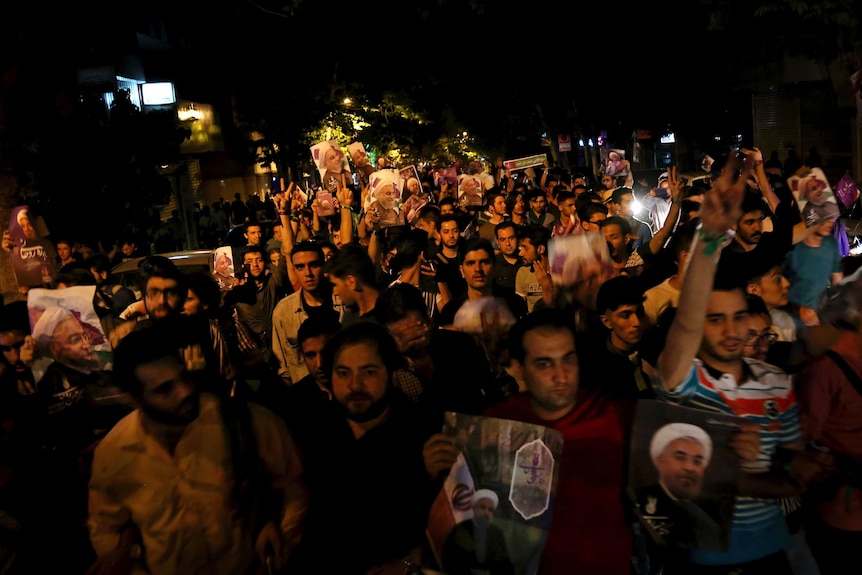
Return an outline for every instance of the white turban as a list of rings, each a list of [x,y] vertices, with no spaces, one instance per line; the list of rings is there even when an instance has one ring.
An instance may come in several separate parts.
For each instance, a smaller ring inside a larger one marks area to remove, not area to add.
[[[324,162],[325,162],[327,152],[332,149],[338,152],[342,157],[342,163],[344,154],[336,140],[329,140],[317,144],[311,147],[312,156],[317,166],[321,169],[325,168]]]
[[[369,197],[372,201],[377,200],[377,192],[387,185],[391,184],[395,192],[396,199],[401,197],[401,176],[394,170],[384,169],[373,172],[369,177]]]
[[[498,496],[494,491],[487,489],[480,489],[475,491],[472,497],[472,505],[476,505],[479,500],[484,499],[489,499],[493,502],[495,511],[499,504]]]
[[[33,328],[32,334],[38,345],[47,346],[50,344],[54,331],[58,324],[69,319],[75,319],[70,311],[63,307],[59,306],[55,306],[45,310],[39,318]]]
[[[17,213],[16,218],[18,224],[22,226],[23,225],[22,220],[30,218],[28,209],[22,209]]]
[[[651,440],[650,449],[651,458],[654,463],[672,441],[682,438],[688,438],[699,442],[704,447],[704,466],[708,465],[712,454],[712,441],[709,435],[700,427],[686,423],[669,423],[658,429]]]

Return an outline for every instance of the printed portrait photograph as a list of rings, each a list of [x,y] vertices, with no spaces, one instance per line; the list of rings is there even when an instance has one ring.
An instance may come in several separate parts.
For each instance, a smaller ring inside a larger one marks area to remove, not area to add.
[[[563,441],[561,432],[546,427],[501,419],[447,412],[444,418],[443,432],[452,436],[461,452],[432,506],[426,531],[431,549],[442,572],[455,575],[478,573],[506,573],[514,575],[526,575],[533,572],[549,527]]]
[[[633,429],[630,457],[631,461],[628,492],[635,504],[636,513],[656,543],[687,549],[726,550],[729,542],[739,475],[739,458],[730,445],[733,436],[745,420],[738,417],[699,410],[654,400],[642,400],[638,402]]]

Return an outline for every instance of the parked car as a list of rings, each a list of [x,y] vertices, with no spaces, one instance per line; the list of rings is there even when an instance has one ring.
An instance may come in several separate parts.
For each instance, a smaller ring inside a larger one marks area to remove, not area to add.
[[[203,270],[211,272],[214,268],[214,256],[215,250],[205,249],[207,250],[193,250],[156,254],[167,258],[174,262],[180,270],[187,273],[199,270]],[[138,266],[143,257],[126,260],[112,268],[112,275],[115,282],[132,290],[135,294],[137,299],[141,300],[142,292],[139,282],[139,275]]]

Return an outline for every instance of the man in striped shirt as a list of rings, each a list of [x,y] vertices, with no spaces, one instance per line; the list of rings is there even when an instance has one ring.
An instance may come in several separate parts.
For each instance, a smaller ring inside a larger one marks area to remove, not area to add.
[[[678,311],[668,333],[664,349],[658,359],[658,396],[664,400],[689,407],[741,416],[752,421],[752,429],[745,428],[737,435],[733,446],[739,455],[742,467],[729,546],[726,551],[691,550],[667,559],[666,575],[685,573],[689,575],[737,573],[792,574],[785,550],[792,544],[779,499],[800,494],[804,485],[822,471],[813,461],[804,456],[798,409],[790,377],[777,367],[744,357],[743,351],[748,323],[748,308],[740,272],[719,263],[724,236],[739,216],[748,168],[741,173],[727,170],[705,196],[700,216],[701,222],[690,251],[688,267],[681,289]],[[780,454],[788,455],[776,465]]]

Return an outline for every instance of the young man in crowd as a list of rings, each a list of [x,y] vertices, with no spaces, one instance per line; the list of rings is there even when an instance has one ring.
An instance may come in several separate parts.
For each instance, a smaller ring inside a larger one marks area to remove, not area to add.
[[[624,469],[629,437],[618,404],[593,386],[582,386],[574,326],[557,309],[541,308],[529,314],[517,322],[509,333],[508,346],[510,359],[521,372],[527,391],[486,410],[484,415],[550,427],[561,432],[564,439],[560,473],[553,503],[553,517],[539,562],[538,573],[586,573],[597,575],[632,575],[633,538],[622,496],[625,481]],[[432,478],[449,471],[459,453],[450,435],[435,434],[426,443],[424,453],[426,468]],[[585,464],[592,461],[602,461],[601,465]]]
[[[167,323],[157,323],[127,335],[115,350],[114,369],[118,380],[139,407],[114,426],[96,449],[89,489],[89,535],[99,560],[92,570],[126,565],[127,571],[143,568],[152,573],[205,572],[219,574],[245,573],[256,565],[261,569],[271,560],[276,567],[283,566],[300,537],[307,506],[307,491],[302,479],[302,462],[284,422],[266,408],[248,403],[248,439],[254,447],[248,457],[259,459],[263,472],[259,479],[250,479],[255,496],[261,496],[258,509],[248,502],[237,475],[239,452],[231,449],[232,441],[212,441],[213,437],[231,437],[230,425],[223,399],[201,391],[179,352],[183,336]]]
[[[683,281],[677,314],[669,329],[664,348],[658,358],[657,392],[663,400],[684,406],[744,417],[750,421],[735,438],[733,445],[740,457],[741,471],[729,547],[726,551],[693,550],[667,557],[666,574],[688,574],[746,572],[788,575],[792,573],[786,550],[792,544],[780,498],[797,496],[823,469],[805,456],[798,410],[790,376],[770,364],[755,364],[745,358],[743,345],[748,330],[748,306],[742,281],[732,268],[717,270],[725,233],[738,221],[748,170],[743,170],[738,179],[734,170],[725,170],[704,198],[698,231],[690,251],[688,267]]]
[[[418,562],[417,554],[424,539],[427,512],[435,494],[420,457],[424,442],[441,423],[429,419],[419,406],[407,399],[393,383],[393,374],[407,365],[397,344],[385,327],[375,322],[359,321],[338,331],[323,348],[322,366],[333,400],[311,413],[306,420],[307,429],[302,430],[305,478],[310,491],[310,508],[294,564],[289,565],[288,572],[302,575],[322,572],[354,575],[403,572],[406,556]],[[338,541],[337,552],[333,549],[333,541]]]
[[[517,272],[524,264],[519,252],[518,226],[510,221],[505,221],[498,224],[495,228],[495,235],[499,251],[495,254],[494,277],[495,284],[500,288],[514,292]]]

